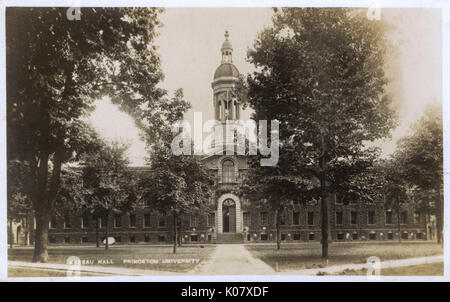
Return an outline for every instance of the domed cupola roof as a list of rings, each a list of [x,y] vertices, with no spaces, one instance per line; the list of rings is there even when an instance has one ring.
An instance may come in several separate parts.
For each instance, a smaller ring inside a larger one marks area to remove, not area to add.
[[[232,60],[232,53],[233,49],[231,44],[229,40],[228,39],[229,35],[228,31],[225,31],[225,40],[222,45],[221,49],[222,57],[222,62],[216,70],[214,74],[214,80],[224,77],[235,77],[235,78],[239,77],[239,72],[237,68],[233,65]]]
[[[222,63],[216,70],[214,74],[214,79],[216,79],[222,77],[239,77],[239,72],[237,68],[231,63]]]

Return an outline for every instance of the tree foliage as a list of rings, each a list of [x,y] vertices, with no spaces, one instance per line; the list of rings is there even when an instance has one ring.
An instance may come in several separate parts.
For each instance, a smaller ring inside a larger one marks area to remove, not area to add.
[[[377,149],[366,148],[367,142],[388,136],[392,128],[396,125],[394,112],[391,105],[392,99],[385,94],[385,86],[388,82],[384,72],[384,63],[389,46],[385,37],[387,26],[381,21],[369,20],[356,10],[345,8],[284,8],[275,10],[272,27],[267,28],[260,33],[248,55],[249,60],[258,70],[248,77],[248,102],[255,111],[253,118],[257,120],[280,120],[280,159],[286,151],[292,153],[288,170],[280,173],[272,167],[273,175],[297,175],[291,180],[293,189],[298,179],[316,178],[316,187],[321,199],[323,256],[327,258],[327,223],[328,217],[326,200],[330,193],[351,193],[355,199],[364,196],[361,183],[362,175],[377,156]]]
[[[165,116],[166,92],[156,86],[164,78],[160,68],[160,60],[153,42],[160,24],[157,16],[162,10],[158,8],[81,8],[81,20],[69,20],[66,16],[66,8],[8,8],[6,15],[7,97],[7,151],[9,160],[20,160],[30,167],[30,172],[26,177],[32,191],[30,197],[33,202],[37,222],[34,261],[46,262],[48,258],[46,246],[49,216],[53,209],[60,182],[61,166],[91,148],[90,130],[81,121],[94,107],[94,101],[106,95],[125,112],[131,115],[139,127],[149,133],[146,137],[151,140],[158,132],[158,128]]]

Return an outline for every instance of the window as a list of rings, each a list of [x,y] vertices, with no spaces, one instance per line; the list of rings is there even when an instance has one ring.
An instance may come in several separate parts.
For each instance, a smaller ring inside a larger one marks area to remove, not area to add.
[[[121,242],[121,236],[115,236],[114,238],[116,242]]]
[[[284,212],[282,214],[281,212],[280,219],[280,225],[286,225],[286,216]]]
[[[70,243],[70,237],[69,236],[65,236],[64,239],[64,243]]]
[[[198,227],[198,217],[196,216],[191,216],[190,219],[190,227],[194,227],[192,228]]]
[[[84,236],[86,237],[82,237],[82,243],[88,243],[89,241],[88,237]]]
[[[315,238],[315,234],[312,232],[311,231],[308,235],[308,240],[314,240]]]
[[[198,240],[198,236],[196,235],[191,235],[190,239],[192,240],[190,241],[194,241],[197,242]]]
[[[375,215],[374,211],[369,211],[368,214],[368,224],[371,225],[375,224]]]
[[[335,203],[338,204],[343,204],[343,196],[342,196],[338,194],[336,194],[335,199]]]
[[[122,218],[120,214],[115,214],[114,217],[114,227],[118,228],[122,226],[121,218]]]
[[[394,237],[392,232],[388,232],[387,235],[387,239],[389,240],[393,240]]]
[[[408,212],[405,211],[401,212],[400,219],[401,224],[406,224],[407,222],[407,213]]]
[[[215,225],[215,213],[209,213],[207,217],[207,223],[208,227],[214,227]]]
[[[402,233],[401,236],[402,239],[408,239],[409,235],[408,237],[408,231],[407,233],[406,231]]]
[[[358,240],[358,233],[353,233],[352,236],[352,240]]]
[[[342,233],[338,233],[337,236],[338,241],[339,240],[343,240],[344,238],[344,234]]]
[[[50,236],[49,238],[49,242],[52,243],[56,243],[56,237],[54,236]]]
[[[148,213],[144,214],[144,226],[145,228],[149,228],[150,226],[150,215],[151,214]]]
[[[386,224],[392,224],[393,222],[393,218],[392,220],[393,215],[392,214],[392,210],[387,210],[386,213]]]
[[[150,242],[150,236],[147,234],[145,234],[144,237],[144,241],[146,242]]]
[[[357,224],[357,212],[355,211],[351,211],[351,224],[353,225]]]
[[[299,225],[300,223],[300,213],[298,212],[293,212],[293,225]]]
[[[423,235],[420,231],[419,233],[416,233],[416,239],[420,239],[418,240],[423,239]]]
[[[108,217],[105,214],[103,217],[99,218],[100,222],[101,229],[102,228],[106,228],[107,224]]]
[[[336,213],[336,224],[338,225],[342,225],[343,223],[343,212],[341,211],[337,212]]]
[[[158,235],[158,241],[161,242],[165,242],[165,236],[163,235]]]
[[[420,222],[420,213],[418,212],[414,212],[414,222],[415,224],[419,224]]]
[[[64,217],[64,228],[68,229],[72,227],[71,222],[70,216],[67,213]]]
[[[308,223],[308,225],[313,225],[314,223],[314,212],[310,211],[309,211],[307,215],[308,215],[307,219]]]
[[[166,226],[166,220],[163,218],[161,218],[160,220],[159,218],[158,227],[162,228]]]
[[[282,233],[281,236],[281,240],[284,241],[286,240],[286,234]]]
[[[300,234],[298,233],[294,233],[293,238],[293,240],[300,240]]]
[[[235,181],[235,171],[234,162],[231,160],[225,160],[222,165],[222,182],[227,183],[231,183]]]
[[[261,240],[267,241],[268,239],[268,235],[266,234],[261,234]]]
[[[369,240],[376,240],[376,233],[374,232],[370,232],[369,235]]]
[[[81,221],[81,227],[84,228],[89,228],[89,217],[87,213],[85,214],[83,214]]]
[[[50,220],[49,227],[49,228],[54,229],[52,228],[56,228],[56,216],[54,215],[53,214]]]
[[[243,214],[243,218],[244,226],[250,226],[251,224],[250,217],[250,213],[248,212],[244,212]]]
[[[260,215],[261,225],[266,225],[268,221],[268,216],[267,212],[261,212]]]
[[[134,228],[135,226],[136,228],[136,215],[134,214],[130,214],[129,219],[129,226]]]
[[[134,242],[132,243],[136,242],[136,239],[134,235],[130,235],[130,242]]]

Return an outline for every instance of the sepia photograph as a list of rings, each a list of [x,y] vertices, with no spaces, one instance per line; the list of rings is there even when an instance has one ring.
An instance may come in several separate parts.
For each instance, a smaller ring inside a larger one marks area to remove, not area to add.
[[[1,126],[6,135],[1,142],[6,154],[1,205],[6,274],[5,280],[109,280],[117,277],[159,279],[224,276],[233,281],[248,275],[288,281],[297,280],[397,280],[403,277],[447,279],[444,269],[444,239],[447,227],[444,221],[444,89],[444,20],[449,9],[443,3],[425,7],[353,6],[343,1],[330,5],[310,7],[294,2],[282,7],[226,7],[221,3],[200,7],[140,7],[132,5],[96,7],[62,1],[60,6],[20,6],[7,3],[3,10],[5,64],[2,103],[6,117]],[[214,293],[190,287],[179,295],[213,297]]]

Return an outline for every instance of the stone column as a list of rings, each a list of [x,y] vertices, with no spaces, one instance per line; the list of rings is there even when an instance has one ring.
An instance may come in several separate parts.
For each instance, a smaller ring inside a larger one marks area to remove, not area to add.
[[[235,113],[234,106],[234,100],[232,99],[228,102],[230,102],[230,119],[233,120],[235,119],[234,114]]]
[[[223,224],[222,209],[222,202],[219,201],[218,203],[217,214],[217,233],[222,233],[223,231],[223,227],[222,222]]]
[[[242,233],[242,220],[241,216],[242,216],[241,212],[241,208],[240,201],[236,201],[238,202],[235,202],[236,208],[236,233]]]
[[[221,101],[221,105],[222,111],[221,121],[225,121],[225,109],[226,111],[225,106],[225,102],[227,101],[222,99]]]
[[[239,120],[240,118],[240,106],[237,100],[236,101],[236,119]]]
[[[218,120],[219,120],[220,107],[219,106],[219,101],[217,97],[217,95],[215,95],[214,98],[215,114],[215,119]]]

